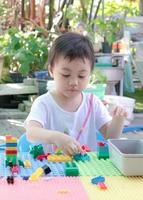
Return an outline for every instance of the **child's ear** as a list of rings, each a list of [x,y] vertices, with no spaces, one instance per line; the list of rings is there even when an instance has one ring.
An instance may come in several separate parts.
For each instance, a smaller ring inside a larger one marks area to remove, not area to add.
[[[48,67],[48,71],[51,77],[53,78],[53,68],[49,63]]]

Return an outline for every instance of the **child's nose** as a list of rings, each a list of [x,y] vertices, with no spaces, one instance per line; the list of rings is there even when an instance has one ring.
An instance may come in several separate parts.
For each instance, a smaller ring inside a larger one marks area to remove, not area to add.
[[[78,85],[78,79],[76,78],[71,78],[69,82],[69,83],[71,86],[75,86]]]

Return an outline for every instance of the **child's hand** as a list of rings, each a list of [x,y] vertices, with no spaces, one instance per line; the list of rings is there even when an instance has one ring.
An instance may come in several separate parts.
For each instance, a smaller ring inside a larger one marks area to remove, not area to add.
[[[70,136],[63,133],[58,133],[56,136],[55,143],[58,148],[62,149],[63,152],[68,155],[73,155],[73,154],[82,152],[82,150],[79,143],[74,139]]]
[[[127,118],[127,111],[125,110],[126,109],[121,106],[116,106],[112,109],[111,113],[112,117],[122,117]]]

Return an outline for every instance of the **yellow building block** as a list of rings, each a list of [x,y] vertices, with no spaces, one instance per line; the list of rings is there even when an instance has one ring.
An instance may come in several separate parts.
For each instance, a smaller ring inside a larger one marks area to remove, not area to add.
[[[33,181],[37,181],[43,174],[44,172],[43,168],[39,168],[41,167],[37,168],[35,172],[31,174],[31,177],[30,175],[29,180]]]
[[[29,178],[30,181],[37,181],[39,179],[39,175],[38,177],[36,173],[32,173],[30,177]]]
[[[25,160],[24,163],[24,167],[27,168],[31,168],[31,162],[29,160]]]
[[[72,157],[71,156],[63,155],[49,155],[47,158],[48,161],[51,162],[65,162],[72,161]]]
[[[42,175],[44,172],[43,168],[39,168],[41,167],[37,168],[37,171],[36,169],[35,174],[37,174],[37,176],[42,176]]]
[[[10,139],[6,139],[6,143],[17,143],[17,138],[13,137]]]

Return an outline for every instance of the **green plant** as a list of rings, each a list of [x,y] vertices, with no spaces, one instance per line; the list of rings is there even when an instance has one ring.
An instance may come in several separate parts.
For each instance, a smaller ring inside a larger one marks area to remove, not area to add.
[[[125,19],[122,17],[118,18],[111,16],[109,17],[108,17],[104,19],[97,19],[96,22],[98,28],[98,32],[104,39],[104,41],[106,41],[110,44],[111,44],[115,41],[117,40],[117,34],[121,29],[125,23]]]
[[[45,65],[47,61],[48,57],[48,39],[42,34],[42,30],[40,29],[34,30],[36,31],[22,32],[15,28],[12,28],[8,30],[8,31],[5,35],[1,36],[0,37],[0,41],[3,41],[1,45],[0,46],[0,51],[4,53],[5,58],[4,63],[4,67],[9,67],[10,70],[19,72],[24,75],[28,75],[28,74],[38,70],[42,70],[45,69]]]
[[[107,83],[107,77],[104,75],[102,73],[99,69],[94,69],[90,77],[90,84],[93,85],[99,83],[103,83],[101,84]]]

